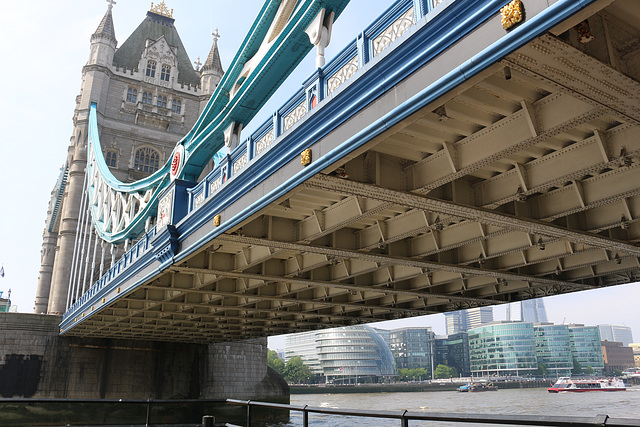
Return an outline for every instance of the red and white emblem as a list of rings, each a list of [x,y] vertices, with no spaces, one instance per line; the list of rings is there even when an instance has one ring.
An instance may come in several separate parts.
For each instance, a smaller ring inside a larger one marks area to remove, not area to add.
[[[183,164],[184,158],[184,145],[179,145],[173,155],[170,167],[170,181],[172,182],[177,176],[181,170]]]

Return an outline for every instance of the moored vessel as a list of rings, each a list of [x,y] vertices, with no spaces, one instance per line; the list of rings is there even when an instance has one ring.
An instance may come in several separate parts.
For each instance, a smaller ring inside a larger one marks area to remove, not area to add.
[[[608,391],[625,391],[626,387],[624,383],[621,379],[614,378],[608,379],[572,379],[568,377],[560,377],[552,387],[548,388],[549,393],[570,392]]]
[[[490,391],[494,391],[498,390],[498,387],[489,382],[489,384],[472,382],[459,387],[458,391],[463,392],[475,392]]]

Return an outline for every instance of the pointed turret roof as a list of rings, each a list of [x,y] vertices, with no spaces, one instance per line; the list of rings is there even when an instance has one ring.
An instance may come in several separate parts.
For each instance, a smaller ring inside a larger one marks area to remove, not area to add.
[[[224,73],[221,62],[220,55],[218,49],[217,41],[219,37],[220,38],[217,27],[213,35],[213,44],[208,56],[202,69],[202,71],[207,71],[218,72],[222,76]]]
[[[159,39],[163,36],[169,45],[177,48],[178,82],[196,86],[200,85],[200,78],[192,66],[189,58],[178,33],[174,25],[175,19],[167,15],[148,11],[145,19],[128,38],[115,53],[113,59],[113,64],[117,66],[133,69],[137,68],[141,57],[146,46],[146,41],[151,40],[155,41]]]
[[[109,4],[108,9],[98,27],[94,33],[91,38],[92,41],[97,38],[107,38],[105,39],[116,41],[115,32],[112,15],[112,8],[116,1],[108,0]]]

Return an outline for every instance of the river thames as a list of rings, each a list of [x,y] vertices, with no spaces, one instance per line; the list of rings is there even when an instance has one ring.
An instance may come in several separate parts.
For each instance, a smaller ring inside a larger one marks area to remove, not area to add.
[[[605,414],[611,417],[640,418],[640,387],[637,386],[621,392],[563,393],[556,394],[548,393],[545,388],[523,389],[505,389],[492,392],[474,393],[460,393],[455,391],[421,392],[330,394],[291,395],[291,404],[313,407],[381,411],[407,410],[411,412],[425,412],[487,414],[571,416],[595,416],[599,414]],[[359,418],[319,414],[309,414],[309,426],[320,427],[354,426],[373,427],[400,426],[400,420],[388,419]],[[470,426],[474,423],[462,423],[419,421],[410,421],[409,426]],[[271,424],[275,427],[302,426],[302,415],[298,412],[292,412],[290,423]]]

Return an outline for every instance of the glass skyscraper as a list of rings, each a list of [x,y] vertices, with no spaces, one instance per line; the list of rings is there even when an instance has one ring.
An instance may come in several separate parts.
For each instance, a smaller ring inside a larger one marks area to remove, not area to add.
[[[533,299],[521,301],[521,319],[523,322],[540,323],[544,323],[548,322],[546,310],[543,299],[539,298],[540,299]]]
[[[600,336],[602,341],[619,342],[624,346],[629,346],[633,341],[632,331],[630,327],[626,326],[614,325],[602,324],[604,325],[598,325]]]
[[[493,321],[493,307],[489,306],[490,307],[480,307],[452,312],[445,313],[446,329],[447,335],[468,331],[468,330]]]
[[[470,372],[474,376],[483,376],[492,375],[509,376],[514,375],[518,376],[534,374],[537,368],[537,362],[534,341],[533,324],[520,322],[502,321],[495,322],[472,329],[468,332],[469,346]]]

